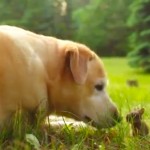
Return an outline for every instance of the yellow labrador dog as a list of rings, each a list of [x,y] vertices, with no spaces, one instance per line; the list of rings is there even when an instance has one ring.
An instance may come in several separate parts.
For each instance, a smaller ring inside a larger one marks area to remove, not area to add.
[[[12,115],[15,112],[20,108],[28,112],[36,113],[40,111],[44,112],[45,117],[54,112],[60,115],[69,115],[74,118],[81,120],[85,122],[91,121],[93,125],[97,125],[101,128],[110,127],[114,125],[119,117],[119,114],[116,105],[113,103],[105,90],[107,80],[105,71],[102,63],[98,56],[85,45],[66,40],[62,40],[52,37],[40,35],[25,30],[17,27],[1,25],[0,28],[0,125],[2,126]]]

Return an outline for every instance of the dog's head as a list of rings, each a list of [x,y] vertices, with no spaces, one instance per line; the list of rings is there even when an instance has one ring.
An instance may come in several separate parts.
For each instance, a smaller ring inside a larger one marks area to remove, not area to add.
[[[92,125],[95,125],[101,128],[109,127],[114,126],[119,118],[119,114],[116,105],[112,101],[106,91],[107,81],[106,73],[102,62],[98,56],[87,47],[81,44],[74,43],[72,42],[66,41],[62,49],[63,55],[64,60],[62,64],[63,66],[60,73],[60,76],[52,87],[51,90],[51,104],[53,111],[59,114],[64,115],[70,116],[77,119],[81,120],[85,122],[91,122]]]

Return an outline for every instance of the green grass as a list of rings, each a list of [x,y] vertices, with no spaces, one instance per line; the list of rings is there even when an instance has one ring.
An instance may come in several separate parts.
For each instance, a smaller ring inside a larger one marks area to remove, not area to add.
[[[98,130],[88,126],[79,125],[78,127],[74,127],[71,123],[69,125],[65,124],[64,126],[49,126],[41,128],[32,127],[27,124],[26,120],[20,117],[16,117],[13,126],[13,130],[8,131],[8,129],[4,130],[0,134],[0,149],[21,150],[23,149],[28,150],[39,149],[46,150],[50,149],[57,150],[115,150],[150,150],[150,136],[144,137],[143,138],[133,137],[130,134],[130,128],[129,124],[125,122],[125,117],[128,112],[135,107],[144,107],[145,111],[144,118],[147,124],[150,125],[150,75],[135,71],[128,67],[126,58],[103,58],[103,60],[107,69],[109,80],[110,82],[108,87],[108,91],[112,99],[116,102],[123,117],[123,121],[112,129],[102,130]],[[127,86],[126,81],[129,79],[136,79],[140,85],[137,87],[131,87]],[[28,140],[25,138],[27,134],[31,134],[33,137]],[[38,141],[40,146],[38,148]],[[37,138],[36,140],[33,138]]]
[[[130,68],[127,63],[127,59],[123,58],[104,58],[103,60],[106,68],[109,80],[109,83],[108,90],[112,98],[120,105],[122,105],[124,109],[128,109],[128,107],[133,107],[134,104],[135,106],[135,107],[139,105],[143,106],[147,109],[145,110],[150,110],[150,102],[149,104],[150,98],[150,74],[145,74],[141,72],[137,72],[137,71]],[[137,81],[139,85],[138,87],[129,87],[127,84],[127,80],[137,80]],[[124,106],[125,104],[125,108]]]

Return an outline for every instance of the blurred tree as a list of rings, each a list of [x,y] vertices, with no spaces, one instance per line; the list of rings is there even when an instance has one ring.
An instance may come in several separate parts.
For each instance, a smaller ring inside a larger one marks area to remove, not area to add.
[[[134,33],[131,34],[129,38],[129,44],[132,51],[128,54],[129,62],[130,66],[133,67],[140,68],[147,72],[150,72],[150,0],[134,0],[130,7],[131,14],[129,17],[128,22],[128,26],[134,30]]]
[[[82,42],[87,44],[94,49],[100,54],[103,55],[125,55],[127,50],[126,48],[127,38],[129,33],[126,26],[126,21],[128,14],[127,7],[129,6],[130,2],[129,0],[123,1],[125,0],[90,0],[90,1],[87,5],[82,8],[77,10],[74,14],[74,19],[77,24],[76,39]]]
[[[37,0],[1,0],[0,3],[0,7],[1,11],[0,16],[0,20],[1,24],[6,24],[19,26],[34,31],[38,33],[55,36],[62,38],[70,38],[71,34],[70,32],[71,30],[71,8],[70,1],[68,1],[68,6],[66,1],[64,0],[43,0],[45,1]]]
[[[126,26],[126,19],[128,15],[127,7],[130,3],[130,0],[125,0],[127,1],[121,0],[42,0],[44,1],[38,0],[0,0],[0,7],[1,11],[0,16],[0,24],[7,24],[19,26],[29,30],[35,31],[37,33],[48,35],[55,36],[59,38],[75,40],[84,43],[88,45],[102,55],[125,55],[127,51],[126,44],[126,37],[128,37],[129,31]]]

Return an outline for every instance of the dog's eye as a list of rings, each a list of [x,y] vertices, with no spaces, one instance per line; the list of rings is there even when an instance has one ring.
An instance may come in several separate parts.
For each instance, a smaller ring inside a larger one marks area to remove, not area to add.
[[[98,85],[95,85],[96,90],[101,91],[104,89],[104,85],[100,84],[96,84]]]

